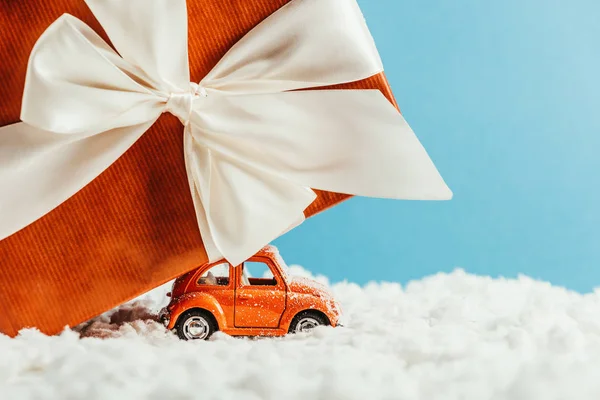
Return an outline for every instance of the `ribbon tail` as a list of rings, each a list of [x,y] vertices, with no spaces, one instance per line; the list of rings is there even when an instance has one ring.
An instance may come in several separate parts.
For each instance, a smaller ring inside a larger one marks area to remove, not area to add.
[[[192,128],[189,124],[185,127],[184,136],[184,158],[187,175],[197,220],[204,247],[210,262],[216,261],[222,258],[223,256],[214,240],[203,203],[202,194],[203,192],[200,186],[203,182],[201,174],[205,170],[210,169],[210,152],[204,147],[199,145],[195,141],[192,135]]]
[[[58,134],[42,130],[23,123],[19,123],[0,128],[0,241],[37,220],[70,198],[98,176],[119,158],[155,121],[139,125],[116,129],[93,136]]]
[[[403,117],[385,98],[379,91],[306,91],[244,96],[215,96],[202,114],[195,117],[206,133],[203,139],[211,148],[231,157],[305,187],[361,196],[415,200],[444,200],[452,198],[452,194],[427,153]]]
[[[253,255],[265,245],[272,241],[303,220],[303,212],[317,197],[312,190],[289,181],[271,173],[247,164],[242,160],[225,155],[206,146],[197,139],[206,135],[198,126],[188,125],[185,142],[185,157],[200,230],[209,258],[214,261],[224,257],[233,265],[238,265]]]

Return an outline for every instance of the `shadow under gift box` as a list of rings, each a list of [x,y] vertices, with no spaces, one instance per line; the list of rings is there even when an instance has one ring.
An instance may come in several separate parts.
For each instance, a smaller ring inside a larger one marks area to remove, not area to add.
[[[199,232],[185,169],[183,154],[183,126],[174,116],[165,113],[153,127],[105,172],[70,199],[36,222],[0,242],[0,332],[14,337],[22,327],[36,327],[48,334],[58,333],[67,325],[74,326],[154,288],[204,263],[207,259]],[[47,27],[63,13],[69,13],[81,19],[109,41],[83,0],[17,0],[0,2],[0,127],[18,122],[28,59],[35,42]],[[199,82],[231,47],[257,24],[289,1],[281,0],[188,0],[190,70],[192,81]],[[368,79],[335,87],[349,89],[379,89],[396,106],[384,73]],[[347,195],[318,191],[318,199],[304,212],[309,217],[346,199]]]

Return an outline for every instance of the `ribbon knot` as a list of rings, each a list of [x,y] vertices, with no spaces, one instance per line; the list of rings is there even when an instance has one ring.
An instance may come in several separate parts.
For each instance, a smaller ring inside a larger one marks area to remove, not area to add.
[[[193,110],[194,100],[200,97],[207,97],[207,93],[205,89],[201,87],[197,84],[192,82],[190,85],[190,91],[181,93],[171,93],[167,100],[164,112],[168,112],[176,116],[181,121],[184,126],[188,124]]]

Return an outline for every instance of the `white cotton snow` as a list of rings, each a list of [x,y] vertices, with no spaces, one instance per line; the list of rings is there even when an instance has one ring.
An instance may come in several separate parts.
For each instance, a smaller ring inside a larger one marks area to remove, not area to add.
[[[23,331],[15,340],[0,335],[0,399],[112,399],[342,399],[505,400],[600,399],[600,292],[582,295],[524,277],[515,280],[495,279],[470,275],[458,270],[451,274],[440,274],[411,283],[404,288],[396,283],[369,284],[363,287],[350,283],[338,283],[330,286],[344,308],[347,326],[343,328],[321,328],[311,334],[293,335],[279,339],[235,339],[219,333],[207,342],[183,342],[148,317],[165,302],[166,286],[151,292],[142,303],[122,306],[112,317],[108,314],[77,328],[81,333],[69,330],[56,337],[47,337],[34,330]],[[307,276],[307,271],[291,266],[292,273]]]

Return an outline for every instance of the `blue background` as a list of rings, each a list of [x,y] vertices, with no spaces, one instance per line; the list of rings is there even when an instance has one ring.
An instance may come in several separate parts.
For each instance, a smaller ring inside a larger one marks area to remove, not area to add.
[[[502,1],[456,0],[452,1],[358,0],[383,58],[386,72],[403,113],[456,196],[451,202],[415,202],[356,198],[311,219],[275,242],[287,262],[300,264],[335,281],[345,279],[360,283],[383,280],[402,282],[458,267],[477,274],[513,277],[521,273],[584,292],[600,285],[600,191],[598,187],[600,136],[600,2],[593,0],[506,0]]]

